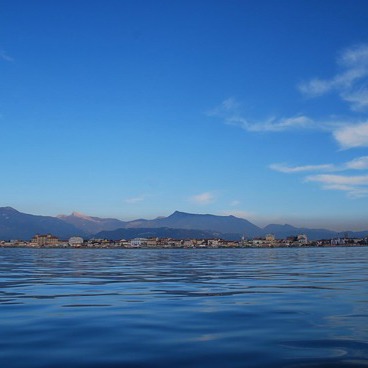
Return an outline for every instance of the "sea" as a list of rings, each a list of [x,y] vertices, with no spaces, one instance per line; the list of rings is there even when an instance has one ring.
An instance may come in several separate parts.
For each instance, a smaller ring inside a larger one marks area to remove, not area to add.
[[[52,249],[0,248],[0,368],[146,367],[288,367],[368,367],[368,247],[330,247],[326,248],[216,249]]]

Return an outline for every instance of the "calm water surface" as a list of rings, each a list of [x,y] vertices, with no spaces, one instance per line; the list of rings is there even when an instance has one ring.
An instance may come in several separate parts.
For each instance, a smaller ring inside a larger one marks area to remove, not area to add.
[[[182,367],[368,367],[368,248],[300,249],[138,250],[110,249],[0,249],[0,367]]]

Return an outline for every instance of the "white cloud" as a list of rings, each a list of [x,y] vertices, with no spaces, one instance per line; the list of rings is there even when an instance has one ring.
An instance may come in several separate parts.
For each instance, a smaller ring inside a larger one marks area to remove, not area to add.
[[[235,98],[231,97],[229,97],[220,103],[219,105],[212,109],[207,112],[206,115],[210,116],[219,117],[224,117],[228,116],[229,113],[234,114],[240,105],[236,100]]]
[[[354,176],[335,175],[329,174],[318,174],[320,175],[315,175],[307,176],[306,181],[311,181],[318,182],[330,185],[368,185],[368,175]]]
[[[190,200],[195,203],[201,205],[209,204],[215,201],[215,197],[213,193],[209,192],[203,192],[205,193],[198,194],[191,197]]]
[[[363,110],[368,107],[368,88],[361,87],[358,90],[349,92],[350,93],[342,93],[342,95],[343,99],[350,103],[352,110],[356,111],[360,111]]]
[[[338,143],[344,148],[350,148],[362,146],[368,146],[368,123],[357,123],[355,118],[343,121],[336,121],[336,119],[326,120],[313,119],[303,114],[289,117],[273,117],[269,119],[257,121],[253,121],[245,117],[240,112],[240,105],[235,98],[231,97],[226,99],[218,106],[210,111],[207,115],[218,117],[223,119],[225,123],[238,126],[250,132],[280,132],[295,129],[312,129],[325,130],[331,132]],[[309,81],[299,85],[299,91],[305,95],[311,97],[316,97],[324,95],[330,92],[336,92],[342,100],[349,104],[353,111],[359,111],[368,109],[368,43],[345,49],[337,60],[340,71],[334,76],[329,79],[314,78]]]
[[[339,184],[326,184],[328,185],[323,185],[322,189],[327,190],[335,190],[342,191],[346,192],[348,197],[354,199],[366,197],[368,196],[368,188],[364,187],[356,187],[347,185]]]
[[[296,173],[300,172],[317,171],[332,171],[336,170],[335,166],[331,164],[312,165],[296,166],[292,167],[284,164],[279,164],[275,163],[277,164],[272,164],[269,166],[272,170],[284,173]]]
[[[315,126],[313,120],[305,116],[294,116],[296,117],[282,118],[279,119],[275,118],[270,119],[265,122],[258,123],[248,124],[248,126],[244,126],[244,128],[250,131],[259,132],[278,132],[293,129],[306,128],[310,128]]]
[[[340,165],[327,164],[309,165],[293,166],[289,166],[283,163],[276,163],[269,165],[269,169],[276,171],[289,174],[290,173],[310,172],[317,171],[331,172],[335,171],[356,170],[364,170],[368,169],[368,156],[361,156],[363,157],[358,157],[350,161],[344,163]]]
[[[298,87],[300,91],[301,92],[309,97],[315,97],[320,96],[328,92],[332,89],[333,85],[334,84],[330,81],[325,81],[317,79],[313,79],[307,83],[303,83],[298,86]]]
[[[344,119],[340,119],[331,114],[329,119],[314,119],[304,114],[287,117],[273,117],[267,120],[253,121],[243,116],[240,111],[240,104],[233,98],[228,98],[208,114],[222,118],[225,123],[238,126],[249,132],[280,132],[298,129],[312,129],[328,132],[342,149],[348,149],[360,147],[368,147],[368,120],[363,120],[356,115],[351,114]],[[368,43],[344,49],[337,60],[338,72],[329,79],[314,78],[309,81],[299,85],[299,91],[310,97],[322,96],[328,93],[336,93],[344,102],[348,103],[353,112],[368,110]],[[328,173],[352,170],[368,170],[368,156],[362,156],[347,162],[339,164],[319,164],[291,166],[283,163],[275,163],[270,165],[270,169],[284,173],[322,173],[324,174],[307,176],[306,181],[320,183],[324,189],[346,191],[349,197],[358,197],[367,196],[368,176],[356,176],[328,175]]]
[[[365,123],[347,125],[339,128],[334,131],[333,135],[342,148],[347,148],[345,149],[357,147],[368,146],[368,122],[363,122]]]
[[[268,167],[273,170],[280,172],[289,174],[292,173],[300,173],[322,171],[326,173],[322,174],[310,175],[305,178],[304,182],[314,182],[322,184],[322,189],[327,190],[334,190],[345,191],[350,198],[359,198],[368,196],[368,175],[352,176],[345,175],[325,174],[327,173],[339,171],[358,170],[368,170],[368,156],[362,156],[338,165],[327,164],[315,165],[293,166],[288,166],[284,164],[273,164]]]
[[[342,148],[347,149],[362,146],[368,146],[368,122],[360,123],[354,122],[354,118],[348,121],[332,118],[329,120],[315,120],[305,115],[300,115],[291,117],[279,118],[274,117],[263,121],[259,121],[255,122],[245,118],[238,113],[237,108],[240,105],[232,98],[225,100],[216,108],[211,111],[208,115],[222,118],[226,124],[234,125],[240,127],[245,130],[251,132],[280,132],[301,129],[309,129],[320,130],[332,133],[333,137]],[[368,91],[367,98],[368,100]]]
[[[299,85],[300,92],[309,97],[317,97],[330,92],[335,92],[339,95],[341,99],[350,104],[351,109],[355,111],[364,110],[368,108],[368,45],[364,44],[344,50],[336,62],[340,66],[341,71],[330,79],[324,79],[314,78],[308,82],[303,83]]]
[[[292,116],[294,117],[279,118],[273,117],[263,121],[252,121],[243,117],[238,111],[240,104],[232,97],[225,100],[218,106],[208,112],[207,115],[224,119],[225,123],[238,126],[248,131],[255,132],[278,132],[293,129],[308,128],[317,127],[314,121],[306,116],[302,115]]]
[[[307,176],[306,181],[314,182],[318,182],[322,184],[322,189],[329,190],[336,190],[343,191],[347,193],[348,197],[353,198],[360,198],[368,196],[368,175],[356,176],[329,175],[328,175],[316,175],[312,176]]]
[[[349,169],[361,170],[368,169],[368,156],[361,156],[363,157],[359,157],[350,161],[345,164],[346,168]]]
[[[137,196],[139,197],[134,197],[128,198],[124,200],[126,202],[124,203],[133,204],[138,203],[144,201],[145,197],[143,196]]]

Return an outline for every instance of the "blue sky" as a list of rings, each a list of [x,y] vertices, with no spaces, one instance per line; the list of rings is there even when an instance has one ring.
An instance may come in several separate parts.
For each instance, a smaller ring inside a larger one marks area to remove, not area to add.
[[[249,219],[258,225],[277,223],[345,229],[368,229],[368,1],[319,1],[139,1],[34,1],[4,0],[0,6],[0,99],[1,157],[0,206],[10,206],[27,213],[53,215],[76,211],[95,216],[127,219],[166,216],[176,210],[197,213],[232,214]]]

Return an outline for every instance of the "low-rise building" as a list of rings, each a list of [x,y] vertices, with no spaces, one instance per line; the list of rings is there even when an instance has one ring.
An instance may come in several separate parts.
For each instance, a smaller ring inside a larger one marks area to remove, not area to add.
[[[39,246],[52,245],[56,245],[59,243],[59,239],[57,237],[50,234],[40,235],[41,234],[37,234],[32,238],[31,242],[38,245]]]
[[[265,238],[266,241],[269,242],[274,242],[275,240],[275,235],[273,234],[267,234]]]
[[[71,246],[77,247],[82,246],[84,241],[83,238],[79,237],[72,237],[68,240],[68,244]]]
[[[142,246],[147,245],[147,239],[145,238],[135,238],[130,241],[131,248],[132,247],[138,247]]]
[[[299,234],[301,235],[298,235],[297,240],[299,244],[304,245],[308,244],[308,240],[307,235],[303,234]]]

